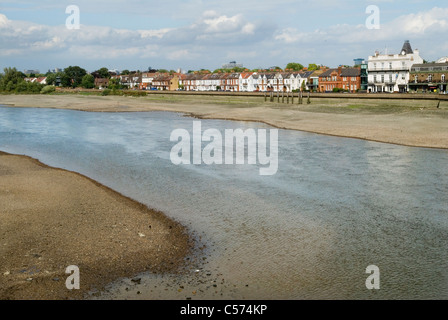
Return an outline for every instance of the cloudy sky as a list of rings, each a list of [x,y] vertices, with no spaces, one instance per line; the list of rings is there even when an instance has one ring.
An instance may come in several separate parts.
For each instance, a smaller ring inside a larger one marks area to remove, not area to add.
[[[224,63],[235,60],[249,68],[277,66],[284,67],[288,62],[315,63],[334,67],[341,64],[353,65],[353,58],[367,58],[377,50],[398,54],[405,40],[410,40],[412,47],[419,49],[422,57],[430,61],[448,55],[448,4],[446,0],[382,0],[378,1],[352,0],[237,0],[167,0],[163,1],[141,0],[66,0],[14,1],[0,0],[0,68],[16,66],[19,70],[37,69],[44,73],[49,69],[78,65],[92,71],[104,67],[115,69],[145,70],[149,67],[171,69],[217,69]],[[70,4],[79,7],[80,29],[68,29],[65,20],[74,23],[66,9]],[[367,28],[366,23],[372,13],[365,13],[370,4],[379,7],[379,29]]]

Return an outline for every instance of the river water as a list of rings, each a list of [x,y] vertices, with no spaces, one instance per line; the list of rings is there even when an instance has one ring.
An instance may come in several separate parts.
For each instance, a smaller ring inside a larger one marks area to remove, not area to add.
[[[196,261],[189,271],[181,275],[165,275],[141,274],[140,285],[127,279],[119,279],[104,292],[97,293],[91,298],[108,299],[436,299],[448,299],[448,151],[394,145],[287,130],[278,130],[278,172],[271,176],[259,175],[259,165],[174,165],[170,159],[170,150],[176,142],[169,141],[173,129],[183,128],[191,132],[195,119],[177,113],[161,112],[119,113],[95,113],[67,110],[0,107],[0,150],[33,157],[48,165],[75,171],[90,177],[150,207],[164,212],[187,227],[206,246],[203,259]],[[266,124],[219,120],[201,120],[202,130],[213,128],[224,133],[225,129],[273,129]],[[378,266],[380,290],[367,290],[366,285],[366,268],[371,265]]]

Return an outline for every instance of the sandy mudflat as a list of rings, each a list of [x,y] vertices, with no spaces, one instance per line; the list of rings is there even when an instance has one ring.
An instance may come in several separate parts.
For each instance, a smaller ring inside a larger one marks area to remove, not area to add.
[[[181,271],[186,257],[191,252],[192,240],[184,228],[161,213],[153,211],[142,205],[111,190],[79,174],[46,166],[36,160],[23,156],[0,153],[0,299],[79,299],[86,298],[93,292],[101,290],[109,283],[122,277],[132,277],[141,272],[148,271],[156,273]],[[66,266],[77,265],[80,271],[80,290],[69,291],[64,284],[68,276],[65,272]]]
[[[122,277],[131,277],[144,271],[177,273],[184,265],[185,258],[192,251],[192,238],[182,226],[163,215],[117,193],[79,174],[48,167],[31,158],[0,153],[0,299],[74,299],[89,298],[88,294]],[[443,101],[437,109],[435,101],[400,100],[396,101],[367,99],[313,99],[311,104],[296,105],[267,102],[261,97],[225,97],[154,95],[136,98],[117,96],[87,96],[69,95],[0,95],[0,104],[21,107],[57,108],[99,112],[162,111],[181,112],[200,118],[226,119],[263,122],[281,128],[371,140],[404,145],[438,148],[448,148],[448,101]],[[66,279],[65,268],[70,265],[78,265],[81,273],[81,290],[69,291],[64,284]]]
[[[173,95],[149,95],[148,97],[98,96],[69,95],[0,95],[0,103],[18,107],[43,107],[103,112],[162,111],[182,112],[201,118],[225,119],[263,122],[281,128],[311,132],[412,146],[439,148],[448,148],[448,101],[442,101],[438,109],[436,101],[416,100],[337,99],[313,99],[311,104],[293,104],[265,102],[263,97],[220,97]]]

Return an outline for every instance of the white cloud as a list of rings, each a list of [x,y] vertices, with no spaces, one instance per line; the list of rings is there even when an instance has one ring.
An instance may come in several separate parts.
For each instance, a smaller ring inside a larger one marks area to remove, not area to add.
[[[357,25],[342,23],[313,30],[305,29],[308,25],[301,23],[285,23],[281,20],[272,20],[265,17],[259,19],[247,9],[253,7],[253,12],[259,12],[261,8],[269,10],[276,7],[279,3],[260,3],[254,7],[254,1],[242,2],[231,1],[231,5],[214,3],[213,11],[204,0],[192,0],[178,5],[181,7],[192,6],[204,8],[204,12],[193,21],[187,22],[182,26],[173,27],[168,24],[163,27],[136,30],[106,26],[81,25],[80,30],[67,30],[63,24],[65,20],[61,18],[61,26],[52,26],[10,19],[4,14],[0,14],[0,54],[2,58],[9,57],[9,61],[31,61],[33,56],[36,61],[58,59],[69,65],[72,60],[81,61],[91,61],[101,65],[105,59],[119,61],[122,66],[137,61],[161,61],[168,64],[170,61],[192,63],[204,67],[209,63],[218,67],[220,63],[236,59],[247,59],[246,63],[256,63],[254,67],[276,65],[293,61],[323,63],[327,60],[335,63],[348,63],[354,57],[373,53],[376,49],[392,43],[400,49],[403,41],[408,38],[422,49],[426,46],[428,55],[447,56],[448,8],[435,8],[411,14],[402,15],[388,22],[382,22],[380,30],[369,30],[359,21]],[[293,5],[293,0],[281,0],[283,5]],[[86,11],[87,1],[82,0],[82,12]],[[119,6],[118,1],[111,1],[111,7]],[[244,7],[236,13],[237,3]],[[182,10],[178,9],[173,15],[180,16]],[[45,5],[52,6],[51,2],[44,0]],[[283,12],[288,16],[288,8]],[[319,0],[323,3],[331,0]],[[359,15],[364,18],[362,10]]]
[[[404,15],[396,18],[390,22],[381,24],[381,28],[377,30],[368,29],[365,25],[355,25],[341,24],[332,26],[323,30],[317,29],[311,32],[301,32],[296,28],[285,28],[277,32],[274,38],[276,40],[290,44],[297,43],[314,43],[317,39],[321,41],[324,40],[339,43],[354,43],[393,40],[397,39],[402,40],[410,38],[417,39],[424,37],[433,37],[437,34],[445,34],[448,30],[448,8],[433,8],[433,9],[415,14]]]

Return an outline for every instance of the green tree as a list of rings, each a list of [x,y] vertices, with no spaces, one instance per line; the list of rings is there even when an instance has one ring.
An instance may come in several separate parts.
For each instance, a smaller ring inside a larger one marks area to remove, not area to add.
[[[110,78],[111,76],[107,68],[103,67],[96,71],[102,79],[103,78]]]
[[[123,75],[129,75],[130,73],[130,71],[126,69],[124,70],[122,70],[121,73]]]
[[[73,81],[72,80],[66,73],[62,72],[60,78],[60,83],[62,87],[74,87]]]
[[[291,62],[286,65],[285,69],[290,69],[294,71],[299,71],[303,69],[305,67],[302,64],[298,63]]]
[[[89,74],[87,74],[82,78],[81,85],[82,87],[88,89],[94,88],[94,83],[95,79],[94,79],[93,75]]]
[[[308,71],[311,71],[320,70],[320,68],[317,64],[311,63],[313,64],[309,64],[308,69]]]
[[[301,90],[303,93],[306,89],[306,85],[304,80],[301,85]]]
[[[62,78],[64,75],[64,73],[63,72],[59,72],[57,73],[47,73],[46,77],[46,83],[49,85],[56,85],[56,82],[57,78],[62,79]]]
[[[23,93],[27,92],[28,89],[27,82],[23,81],[21,82],[19,82],[15,87],[14,91],[17,93]]]
[[[0,81],[0,90],[3,91],[14,91],[16,87],[19,83],[24,82],[24,77],[25,79],[26,75],[14,68],[7,67],[9,68],[4,68],[4,73],[1,78]]]
[[[116,91],[117,90],[122,88],[122,85],[120,84],[120,80],[116,78],[111,78],[109,82],[108,89],[111,89],[115,95]]]
[[[235,67],[230,70],[233,72],[240,73],[245,71],[247,69],[244,67]]]
[[[29,93],[37,94],[41,92],[41,91],[45,85],[35,82],[31,83],[27,83],[27,88],[26,92]]]
[[[63,72],[64,74],[61,78],[62,85],[66,87],[70,86],[74,88],[80,86],[83,78],[87,73],[86,70],[78,66],[70,66],[66,68],[65,68]]]

